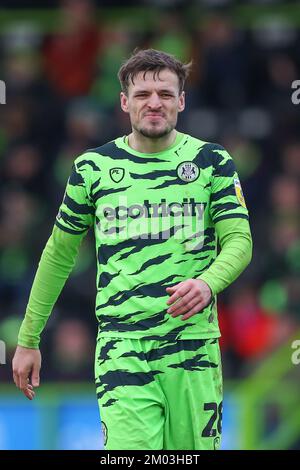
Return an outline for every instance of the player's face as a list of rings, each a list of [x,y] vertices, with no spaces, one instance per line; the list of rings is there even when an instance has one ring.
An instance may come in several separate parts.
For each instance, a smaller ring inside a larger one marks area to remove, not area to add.
[[[185,105],[184,92],[179,95],[179,83],[177,75],[168,69],[162,69],[156,76],[153,71],[147,71],[144,77],[144,72],[140,72],[134,79],[134,83],[130,82],[128,90],[128,96],[121,92],[121,109],[129,114],[132,128],[139,133],[146,137],[153,138],[159,138],[167,135],[176,127],[178,112],[183,111]]]

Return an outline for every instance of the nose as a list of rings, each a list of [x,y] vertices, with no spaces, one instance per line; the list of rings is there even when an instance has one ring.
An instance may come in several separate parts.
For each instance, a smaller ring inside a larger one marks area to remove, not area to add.
[[[161,103],[160,98],[157,93],[152,93],[149,98],[147,104],[149,109],[160,109],[161,107]]]

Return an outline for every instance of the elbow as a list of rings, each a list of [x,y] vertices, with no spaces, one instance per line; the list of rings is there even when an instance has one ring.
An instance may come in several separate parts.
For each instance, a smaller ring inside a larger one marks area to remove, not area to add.
[[[253,254],[253,243],[251,235],[249,233],[249,235],[247,238],[247,247],[245,251],[245,268],[251,263]]]

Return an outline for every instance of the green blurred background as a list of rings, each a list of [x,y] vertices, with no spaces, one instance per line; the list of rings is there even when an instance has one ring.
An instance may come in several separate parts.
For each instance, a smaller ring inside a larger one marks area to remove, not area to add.
[[[300,398],[299,394],[300,348],[300,105],[292,103],[292,83],[300,78],[300,7],[298,1],[256,0],[241,3],[230,0],[188,0],[94,1],[85,0],[43,1],[37,10],[36,2],[11,0],[0,7],[0,79],[6,83],[6,104],[0,104],[0,355],[4,364],[0,365],[0,449],[102,449],[99,418],[93,380],[93,358],[97,325],[94,317],[95,271],[93,236],[89,235],[83,245],[76,266],[47,324],[41,346],[43,361],[40,388],[33,403],[26,400],[13,385],[10,363],[15,349],[18,329],[24,313],[31,285],[40,255],[50,233],[71,167],[73,159],[84,151],[129,132],[129,123],[119,107],[119,85],[116,74],[120,65],[135,47],[152,47],[172,53],[184,61],[194,60],[193,72],[186,86],[187,105],[179,120],[178,129],[205,140],[221,143],[232,155],[238,168],[251,218],[254,246],[253,261],[244,274],[219,297],[219,317],[222,334],[221,344],[225,385],[223,449],[300,449]]]

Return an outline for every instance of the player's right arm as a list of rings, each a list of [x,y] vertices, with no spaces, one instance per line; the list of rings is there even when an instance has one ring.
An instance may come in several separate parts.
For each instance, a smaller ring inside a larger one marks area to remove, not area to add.
[[[39,349],[40,337],[53,308],[74,265],[81,242],[94,220],[94,208],[87,191],[86,179],[86,166],[81,158],[81,170],[74,164],[72,173],[68,181],[63,201],[61,205],[53,231],[43,251],[31,290],[25,316],[18,335],[18,345],[13,360],[13,377],[16,385],[31,400],[34,396],[33,387],[39,386],[39,373],[41,365],[41,357]]]

